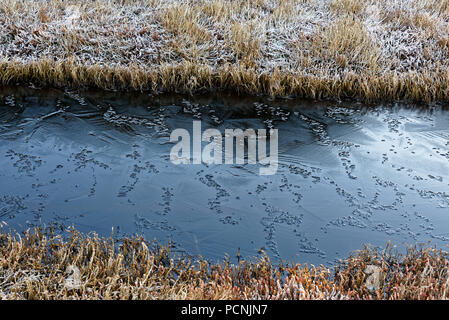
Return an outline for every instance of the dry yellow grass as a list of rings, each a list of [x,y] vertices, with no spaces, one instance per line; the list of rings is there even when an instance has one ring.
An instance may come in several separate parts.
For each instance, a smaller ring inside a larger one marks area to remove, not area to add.
[[[338,15],[344,13],[351,14],[355,14],[359,13],[365,9],[368,4],[368,0],[335,0],[331,1],[330,6],[332,12]]]
[[[363,71],[372,75],[377,73],[379,67],[378,62],[380,54],[380,50],[369,35],[363,25],[358,21],[350,17],[345,17],[333,23],[329,26],[322,29],[314,40],[314,49],[311,56],[322,59],[323,64],[328,68],[334,69],[339,68],[344,69],[350,66],[350,68],[358,73]]]
[[[428,101],[449,99],[449,52],[447,43],[449,38],[449,0],[362,0],[259,0],[255,1],[239,0],[132,0],[122,1],[98,0],[81,4],[77,1],[1,0],[0,5],[0,84],[29,83],[40,85],[81,87],[89,86],[107,89],[194,92],[201,90],[230,90],[247,93],[318,98],[331,97],[335,98],[352,97],[367,99],[408,99]]]
[[[297,266],[279,268],[272,265],[267,257],[263,257],[258,263],[242,262],[236,266],[225,261],[221,264],[211,264],[204,260],[180,259],[171,254],[169,248],[156,246],[138,237],[122,239],[120,243],[110,238],[100,238],[96,235],[84,236],[73,229],[66,240],[54,235],[50,231],[34,230],[21,235],[0,232],[0,299],[228,299],[313,298],[337,298],[341,296],[330,281],[330,272],[323,267],[301,268]],[[281,273],[284,271],[290,274],[281,284]]]
[[[317,267],[298,264],[281,264],[276,266],[265,256],[254,262],[242,261],[238,264],[232,264],[226,259],[222,263],[212,264],[202,259],[180,258],[171,253],[169,247],[160,247],[139,237],[121,239],[101,238],[94,234],[86,236],[70,228],[65,239],[54,234],[51,229],[37,229],[20,234],[8,232],[0,227],[0,299],[447,299],[449,292],[448,253],[430,248],[418,250],[410,247],[406,255],[397,254],[388,249],[379,252],[366,247],[340,263],[333,271],[323,266]]]

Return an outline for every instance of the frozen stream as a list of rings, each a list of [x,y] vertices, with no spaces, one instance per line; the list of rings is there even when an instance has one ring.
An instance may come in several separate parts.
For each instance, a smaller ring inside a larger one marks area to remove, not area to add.
[[[428,242],[442,248],[449,244],[449,112],[438,106],[422,109],[410,106],[392,105],[366,107],[356,103],[311,102],[292,100],[275,100],[218,95],[192,97],[172,96],[151,97],[147,94],[99,92],[74,93],[55,90],[39,90],[21,87],[0,89],[0,220],[17,230],[39,225],[73,226],[84,232],[95,231],[102,235],[110,235],[112,226],[119,235],[140,234],[165,244],[170,240],[177,250],[216,261],[229,254],[233,260],[239,249],[243,258],[254,257],[262,247],[275,260],[281,259],[319,264],[328,264],[367,243],[383,247],[389,241],[398,246]],[[279,167],[275,176],[258,175],[258,165],[175,165],[170,162],[169,153],[173,145],[169,140],[170,131],[178,127],[192,132],[192,120],[201,120],[203,128],[216,128],[222,132],[229,128],[277,128],[279,135]]]

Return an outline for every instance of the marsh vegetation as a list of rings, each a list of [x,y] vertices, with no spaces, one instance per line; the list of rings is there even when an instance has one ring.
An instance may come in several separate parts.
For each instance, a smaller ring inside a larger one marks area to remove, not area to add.
[[[404,256],[387,249],[380,252],[367,247],[355,253],[332,269],[307,265],[285,263],[274,265],[266,255],[255,261],[243,261],[234,265],[225,259],[222,263],[212,264],[204,260],[175,257],[170,251],[170,247],[162,247],[138,237],[125,238],[118,241],[112,238],[100,238],[96,234],[84,235],[73,229],[68,229],[65,239],[52,233],[51,229],[41,229],[29,230],[22,234],[15,234],[0,228],[0,299],[7,299],[447,299],[449,282],[448,267],[448,253],[431,248],[422,249],[410,248]]]
[[[99,0],[81,4],[77,1],[33,1],[3,0],[0,6],[0,84],[11,84],[20,82],[25,84],[120,89],[149,90],[153,92],[195,92],[203,90],[227,90],[256,94],[260,93],[279,96],[294,95],[300,97],[323,98],[359,97],[366,99],[408,99],[429,101],[448,98],[449,1],[445,0],[362,0],[259,0],[255,1],[237,0],[170,0],[166,1],[146,0],[113,1]]]

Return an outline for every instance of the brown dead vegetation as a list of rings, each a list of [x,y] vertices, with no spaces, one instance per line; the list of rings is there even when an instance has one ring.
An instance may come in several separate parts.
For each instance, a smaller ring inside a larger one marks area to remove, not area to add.
[[[448,79],[449,62],[448,39],[449,2],[438,0],[366,0],[362,1],[348,0],[260,0],[256,1],[236,0],[166,0],[131,0],[116,2],[105,0],[98,0],[81,4],[76,1],[35,1],[3,0],[0,4],[0,84],[31,83],[38,85],[83,87],[90,86],[106,89],[193,92],[201,90],[229,90],[254,94],[285,95],[314,98],[335,98],[352,97],[370,100],[410,99],[424,101],[447,100],[449,96]]]
[[[265,254],[254,262],[242,261],[238,264],[231,264],[226,258],[222,263],[212,264],[205,260],[179,257],[170,251],[170,246],[162,247],[138,237],[120,239],[100,238],[96,234],[84,235],[71,228],[65,238],[54,234],[51,229],[35,229],[20,234],[8,232],[0,228],[0,299],[447,299],[449,286],[448,253],[431,248],[420,249],[410,248],[404,256],[387,249],[380,252],[366,247],[342,261],[332,270],[325,267],[286,263],[274,266]]]

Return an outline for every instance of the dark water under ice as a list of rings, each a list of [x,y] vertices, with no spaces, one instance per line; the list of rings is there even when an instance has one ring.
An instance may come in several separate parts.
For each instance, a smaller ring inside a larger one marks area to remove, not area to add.
[[[0,220],[17,230],[39,225],[73,226],[84,232],[94,231],[102,235],[110,235],[113,226],[117,235],[140,234],[163,243],[170,241],[177,250],[216,261],[228,254],[234,258],[239,248],[243,258],[255,257],[262,247],[275,260],[281,259],[327,265],[367,243],[383,248],[389,240],[400,248],[410,244],[429,243],[444,248],[449,242],[449,112],[438,106],[424,108],[397,105],[367,106],[357,103],[314,102],[291,100],[275,100],[218,95],[192,97],[102,92],[77,93],[54,90],[39,90],[21,87],[0,89]],[[214,127],[223,132],[225,128],[277,128],[279,133],[279,168],[274,176],[259,176],[258,165],[173,165],[168,158],[173,144],[169,142],[170,132],[177,127],[192,130],[192,120],[201,120],[203,128]]]

